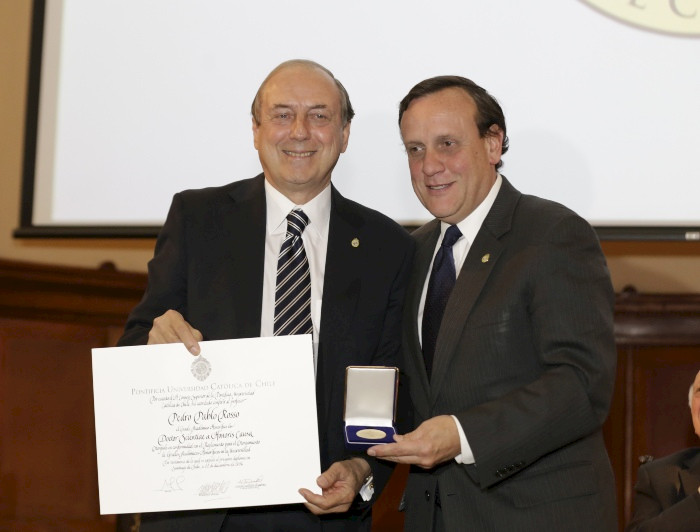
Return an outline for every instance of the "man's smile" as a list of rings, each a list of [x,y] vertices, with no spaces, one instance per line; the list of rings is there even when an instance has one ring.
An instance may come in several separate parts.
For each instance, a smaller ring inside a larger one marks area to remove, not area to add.
[[[314,151],[296,152],[298,151],[283,150],[283,154],[293,157],[303,158],[312,156],[315,152]]]
[[[451,186],[452,183],[445,183],[447,184],[433,185],[426,185],[426,187],[430,190],[434,191],[438,191],[446,189]]]

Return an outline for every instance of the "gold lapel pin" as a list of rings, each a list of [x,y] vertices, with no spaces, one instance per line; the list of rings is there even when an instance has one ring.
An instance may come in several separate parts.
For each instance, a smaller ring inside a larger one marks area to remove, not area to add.
[[[486,263],[488,262],[490,258],[490,254],[488,253],[484,255],[483,255],[481,259],[482,263]]]
[[[356,248],[359,247],[360,243],[358,238],[353,238],[351,241],[351,243],[352,247]]]

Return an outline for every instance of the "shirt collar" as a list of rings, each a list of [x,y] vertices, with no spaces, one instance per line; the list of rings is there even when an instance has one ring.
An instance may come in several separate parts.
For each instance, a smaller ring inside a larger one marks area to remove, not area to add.
[[[500,189],[502,182],[501,174],[497,174],[497,177],[489,192],[482,202],[464,219],[456,224],[462,234],[470,244],[475,240],[476,236],[493,204]],[[445,222],[441,222],[441,231],[440,240],[441,242],[445,232],[450,225]]]
[[[273,186],[265,179],[264,183],[265,189],[267,213],[266,221],[268,234],[275,234],[286,233],[287,225],[286,218],[290,211],[300,207],[309,218],[309,224],[304,231],[310,231],[317,236],[322,237],[327,234],[329,224],[331,204],[331,185],[327,186],[317,195],[305,204],[301,205],[296,205]]]

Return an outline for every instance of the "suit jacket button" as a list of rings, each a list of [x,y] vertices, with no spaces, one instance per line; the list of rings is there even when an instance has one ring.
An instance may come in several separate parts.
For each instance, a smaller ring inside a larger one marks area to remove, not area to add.
[[[425,500],[429,502],[431,498],[431,495],[429,491],[427,490],[426,489],[424,496],[425,494]]]

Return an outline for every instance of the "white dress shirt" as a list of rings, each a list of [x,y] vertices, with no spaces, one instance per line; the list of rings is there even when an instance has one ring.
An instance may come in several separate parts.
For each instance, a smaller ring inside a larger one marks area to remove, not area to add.
[[[303,205],[296,205],[265,180],[265,188],[267,212],[261,323],[261,336],[273,336],[276,282],[276,274],[280,250],[287,231],[287,222],[286,218],[290,211],[299,208],[308,216],[309,222],[302,234],[302,238],[309,265],[311,281],[311,314],[313,329],[314,368],[317,368],[318,345],[321,322],[321,310],[328,239],[331,204],[331,189],[330,185],[310,201]],[[371,473],[361,488],[359,493],[364,501],[370,501],[374,493],[373,476]]]
[[[456,224],[462,235],[452,247],[456,274],[458,276],[471,246],[487,215],[491,208],[503,182],[499,173],[496,180],[488,194],[469,216]],[[461,453],[454,458],[458,463],[471,464],[475,462],[473,454],[461,425],[456,417],[452,416],[456,424],[460,436],[461,446]],[[419,337],[422,346],[422,327],[423,315],[430,274],[425,279],[417,316]],[[438,239],[433,255],[433,261],[440,247],[446,231],[450,224],[441,221],[441,233]],[[432,272],[432,261],[428,271]]]
[[[301,234],[309,265],[311,281],[311,316],[313,327],[314,367],[316,367],[319,334],[321,323],[321,310],[331,204],[331,189],[330,185],[310,201],[303,205],[295,204],[265,180],[266,205],[267,209],[263,288],[262,295],[261,336],[273,336],[274,325],[275,294],[277,281],[276,274],[280,250],[287,231],[287,216],[293,209],[302,209],[309,219],[309,223]]]

